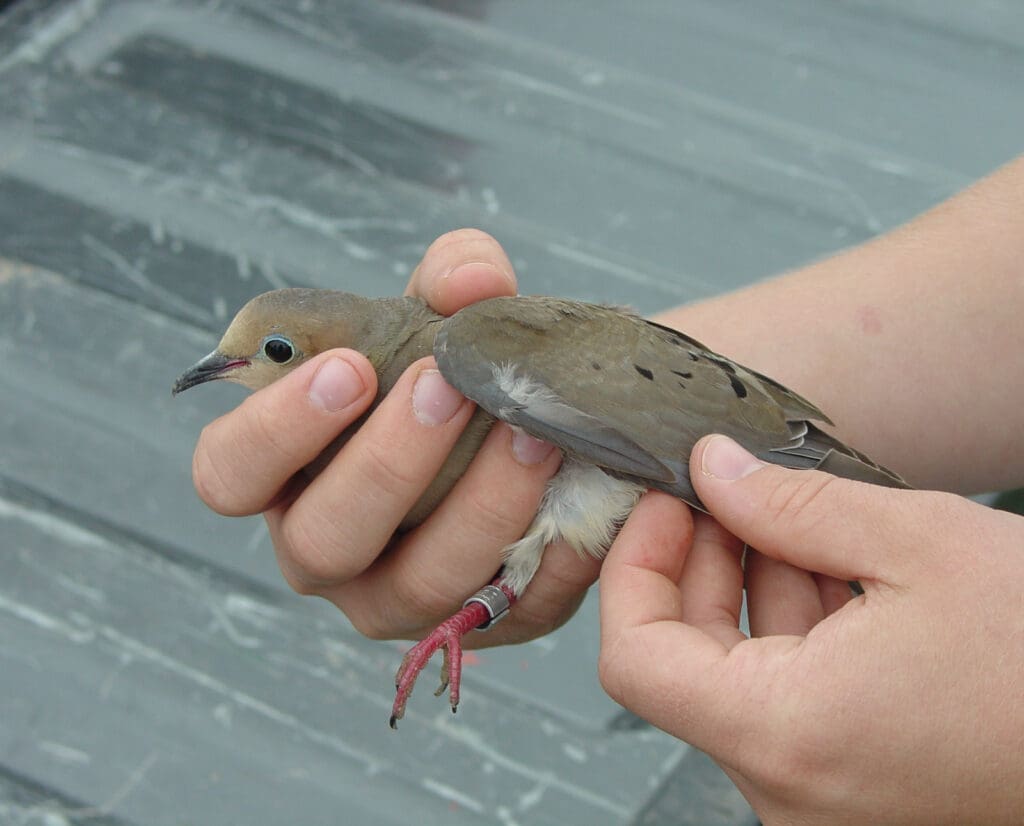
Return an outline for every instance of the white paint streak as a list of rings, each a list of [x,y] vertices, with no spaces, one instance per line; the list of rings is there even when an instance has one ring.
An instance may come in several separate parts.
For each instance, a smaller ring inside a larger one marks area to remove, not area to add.
[[[103,591],[97,588],[92,587],[73,579],[65,574],[61,573],[52,574],[55,582],[69,592],[74,594],[95,606],[99,606],[103,605],[107,602],[106,597]]]
[[[263,259],[258,265],[261,272],[270,285],[276,289],[282,289],[290,286],[280,276],[276,271],[272,262],[268,259]]]
[[[656,278],[637,270],[609,261],[605,258],[556,242],[549,242],[545,248],[554,255],[604,271],[633,283],[656,287],[685,296],[689,288],[684,284]]]
[[[502,210],[495,190],[490,187],[484,187],[481,191],[481,197],[486,211],[491,215],[496,215]]]
[[[83,232],[81,236],[82,244],[106,261],[119,273],[145,293],[155,296],[161,301],[194,319],[202,319],[202,316],[193,305],[182,299],[176,294],[151,281],[140,269],[115,250],[89,234]]]
[[[231,616],[263,629],[271,629],[285,616],[283,612],[272,606],[258,601],[244,594],[238,593],[229,593],[224,600],[224,609]]]
[[[283,711],[251,695],[233,688],[216,678],[109,626],[103,626],[100,630],[102,636],[136,658],[164,669],[177,677],[200,687],[229,701],[235,705],[283,726],[296,734],[346,757],[364,764],[375,763],[378,759],[371,754],[351,747],[344,740],[328,735],[324,730],[307,725],[293,715]]]
[[[541,782],[536,784],[532,789],[520,796],[518,803],[518,807],[522,812],[526,812],[534,807],[542,800],[544,795],[548,788],[546,783]]]
[[[21,603],[0,595],[0,611],[4,611],[23,621],[31,624],[43,630],[60,635],[74,643],[81,644],[89,643],[95,639],[96,634],[94,629],[90,627],[79,627],[53,615],[44,612],[32,606]]]
[[[95,807],[89,807],[67,810],[77,818],[107,816],[126,799],[143,781],[147,773],[158,760],[158,755],[152,751],[131,773],[122,785],[117,789],[102,803]]]
[[[251,270],[249,258],[242,252],[236,252],[235,256],[236,268],[239,278],[243,281],[248,281],[251,277]]]
[[[49,24],[37,30],[6,57],[0,61],[0,73],[19,62],[28,61],[34,62],[42,60],[54,48],[71,36],[79,33],[98,13],[100,4],[97,0],[85,0],[70,5],[62,12],[54,16]]]
[[[588,755],[585,749],[569,743],[562,743],[562,750],[566,757],[575,762],[582,764],[588,762]]]
[[[60,762],[71,765],[87,765],[91,763],[92,759],[88,753],[68,745],[46,740],[42,740],[38,742],[38,749]]]
[[[546,635],[530,641],[526,644],[533,648],[537,649],[545,655],[549,655],[559,647],[558,637],[553,635]]]
[[[325,655],[333,665],[340,665],[347,661],[357,661],[365,655],[352,646],[338,639],[332,638],[324,638],[320,641],[324,649]]]
[[[8,500],[0,498],[0,518],[11,518],[16,519],[63,543],[86,547],[103,547],[107,544],[102,538],[95,534],[68,522],[63,521],[47,513],[22,506]]]
[[[228,703],[219,703],[213,708],[212,715],[215,720],[226,729],[230,729],[233,724],[233,711],[232,706]]]
[[[838,193],[852,204],[854,210],[861,218],[866,228],[875,233],[881,232],[884,227],[882,222],[864,198],[856,192],[841,178],[821,174],[792,163],[785,163],[766,156],[757,156],[751,160],[758,165],[795,180],[807,181],[824,190]]]
[[[228,310],[226,301],[223,296],[219,296],[214,297],[212,304],[214,316],[219,320],[223,320],[226,319]]]
[[[251,534],[246,544],[246,550],[251,552],[256,550],[260,545],[269,535],[265,521],[261,520],[256,523],[256,527]]]
[[[106,819],[144,780],[146,775],[158,759],[158,755],[153,751],[130,773],[123,784],[119,787],[99,805],[86,807],[72,807],[62,806],[51,800],[45,800],[35,805],[17,810],[19,815],[16,822],[2,817],[10,812],[7,807],[0,805],[0,817],[3,823],[40,823],[46,826],[69,826],[73,823],[78,823],[85,819],[101,818]]]
[[[444,799],[470,810],[476,814],[483,814],[485,810],[484,806],[477,800],[457,790],[452,787],[430,778],[425,778],[420,781],[422,787]]]
[[[633,814],[629,808],[590,790],[565,781],[550,772],[540,771],[530,765],[514,760],[495,748],[493,742],[478,731],[467,726],[453,724],[450,720],[452,715],[448,714],[438,717],[437,727],[443,729],[446,736],[469,750],[478,754],[481,760],[485,759],[493,763],[501,770],[514,773],[599,809],[609,812],[624,823]]]
[[[556,98],[639,125],[654,129],[662,129],[664,125],[660,120],[635,111],[609,103],[605,100],[580,93],[561,85],[553,84],[523,73],[508,69],[497,69],[496,74],[505,81],[541,94]]]
[[[499,821],[505,826],[520,826],[520,822],[515,818],[511,810],[505,806],[500,806],[496,809],[495,814]]]
[[[220,629],[230,641],[241,648],[250,649],[260,648],[262,644],[258,637],[244,634],[239,630],[228,613],[221,605],[212,602],[207,605],[214,619],[214,626]]]

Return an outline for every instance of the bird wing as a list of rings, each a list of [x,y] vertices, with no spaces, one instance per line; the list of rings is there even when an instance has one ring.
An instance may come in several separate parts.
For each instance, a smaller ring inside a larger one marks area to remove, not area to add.
[[[845,459],[830,462],[844,475],[890,485],[895,477],[810,424],[809,420],[829,421],[817,407],[773,380],[717,354],[683,334],[616,308],[545,297],[492,298],[461,310],[442,324],[433,349],[440,370],[448,382],[496,417],[552,443],[578,459],[595,464],[614,475],[660,489],[701,507],[689,479],[689,455],[696,441],[710,432],[726,433],[764,460],[794,467],[817,467],[838,451]]]

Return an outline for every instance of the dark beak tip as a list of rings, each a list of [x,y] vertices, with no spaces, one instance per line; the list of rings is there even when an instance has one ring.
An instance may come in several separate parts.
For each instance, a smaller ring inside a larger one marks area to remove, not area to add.
[[[173,397],[186,390],[197,385],[213,379],[217,377],[215,373],[198,369],[198,366],[191,368],[176,379],[171,389],[171,395]]]
[[[182,392],[194,386],[197,382],[188,380],[188,374],[184,374],[177,379],[176,379],[171,389],[171,394],[172,398],[175,397]]]
[[[215,351],[196,363],[177,378],[172,386],[171,393],[173,397],[186,390],[203,383],[222,378],[227,370],[245,363],[238,360],[231,360],[219,352]]]

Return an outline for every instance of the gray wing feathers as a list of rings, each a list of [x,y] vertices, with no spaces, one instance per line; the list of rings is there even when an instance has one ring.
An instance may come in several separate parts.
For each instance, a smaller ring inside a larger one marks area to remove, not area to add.
[[[433,349],[440,370],[448,382],[493,415],[559,447],[576,458],[603,468],[609,473],[669,492],[700,507],[688,476],[688,457],[698,438],[711,432],[727,433],[764,460],[795,468],[820,468],[845,477],[896,487],[906,486],[899,477],[815,427],[809,420],[829,421],[817,407],[775,381],[716,354],[681,333],[605,307],[542,297],[490,299],[463,309],[442,324]]]
[[[772,451],[762,458],[784,466],[801,469],[816,468],[837,476],[893,488],[906,488],[910,487],[899,475],[874,462],[864,454],[849,447],[813,425],[808,425],[808,431],[798,447]]]
[[[489,411],[495,410],[498,417],[564,449],[587,457],[595,464],[616,469],[622,472],[655,480],[670,481],[673,474],[651,454],[622,432],[606,424],[596,417],[565,403],[553,392],[514,374],[511,366],[494,366],[491,380],[461,388],[463,371],[459,370],[460,360],[446,356],[442,372],[456,376],[454,386]]]

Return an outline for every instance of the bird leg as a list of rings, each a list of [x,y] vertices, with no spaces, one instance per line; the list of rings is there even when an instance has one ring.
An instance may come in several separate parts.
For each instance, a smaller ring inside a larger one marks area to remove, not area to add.
[[[397,721],[403,717],[406,705],[420,672],[438,649],[443,649],[441,684],[434,694],[439,697],[447,688],[453,714],[457,711],[460,693],[462,655],[461,638],[473,629],[485,630],[507,614],[517,597],[510,587],[502,583],[503,576],[499,575],[491,584],[483,588],[467,600],[459,611],[443,622],[425,638],[406,653],[396,675],[396,692],[390,723],[392,729],[397,728]]]
[[[416,679],[433,654],[440,648],[444,650],[441,685],[436,693],[439,697],[447,688],[453,713],[459,702],[462,651],[460,638],[473,629],[485,629],[502,617],[524,592],[539,568],[544,549],[551,543],[561,538],[580,554],[602,557],[620,526],[645,489],[637,483],[614,479],[595,466],[565,458],[558,474],[550,479],[534,520],[521,539],[505,547],[502,553],[503,565],[499,576],[468,600],[460,611],[445,621],[406,654],[396,676],[396,693],[391,720],[392,729],[402,716]]]

